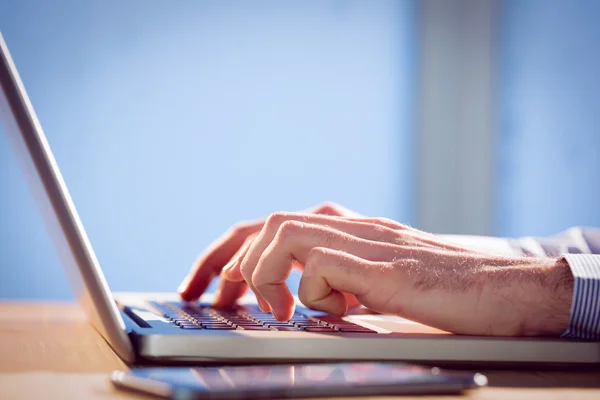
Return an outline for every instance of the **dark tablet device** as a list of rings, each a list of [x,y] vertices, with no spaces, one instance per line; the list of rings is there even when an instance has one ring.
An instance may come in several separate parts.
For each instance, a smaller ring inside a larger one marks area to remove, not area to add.
[[[420,394],[438,394],[459,393],[465,390],[481,387],[487,385],[487,379],[484,375],[465,372],[454,372],[431,368],[399,363],[338,363],[329,364],[269,365],[213,367],[195,367],[137,368],[130,371],[115,371],[112,376],[112,382],[118,387],[133,390],[167,398],[186,399],[247,399],[356,396]]]

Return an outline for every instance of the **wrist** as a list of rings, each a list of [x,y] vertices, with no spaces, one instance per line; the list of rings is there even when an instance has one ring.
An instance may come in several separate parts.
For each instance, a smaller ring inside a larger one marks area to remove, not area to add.
[[[504,326],[497,329],[505,331],[507,335],[520,336],[558,336],[566,330],[568,325],[573,292],[574,278],[567,262],[563,259],[541,258],[533,258],[529,257],[517,260],[513,259],[502,268],[498,262],[490,271],[491,275],[490,282],[493,295],[493,304],[498,309],[499,320]]]
[[[526,314],[525,322],[523,325],[523,336],[560,336],[568,327],[573,294],[574,282],[574,277],[568,263],[563,258],[558,259],[547,259],[547,264],[539,267],[540,281],[536,298],[532,297],[530,301],[531,307]]]

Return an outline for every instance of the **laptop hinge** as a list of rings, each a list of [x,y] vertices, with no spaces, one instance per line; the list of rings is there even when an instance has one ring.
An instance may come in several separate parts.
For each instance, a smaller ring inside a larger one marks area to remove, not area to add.
[[[135,327],[144,328],[151,328],[151,325],[149,324],[134,312],[128,307],[126,306],[121,308],[121,313],[125,322],[127,329],[128,327],[128,332],[133,331]]]

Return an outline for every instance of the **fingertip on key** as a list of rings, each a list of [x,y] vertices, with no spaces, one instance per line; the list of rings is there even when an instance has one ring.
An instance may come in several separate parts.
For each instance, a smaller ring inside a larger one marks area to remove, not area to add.
[[[272,308],[272,313],[275,318],[279,321],[281,322],[285,322],[289,321],[292,317],[294,313],[294,307],[291,308],[293,309],[282,310],[284,309],[278,310],[274,308]]]
[[[199,296],[195,296],[188,292],[187,289],[183,289],[185,290],[179,290],[179,295],[183,301],[188,302],[192,302],[197,300]]]
[[[257,300],[259,308],[262,312],[271,312],[271,308],[269,306],[263,299],[258,296],[257,295]]]
[[[188,276],[186,276],[179,285],[177,290],[179,294],[183,296],[188,290],[189,284],[191,280],[192,279]]]

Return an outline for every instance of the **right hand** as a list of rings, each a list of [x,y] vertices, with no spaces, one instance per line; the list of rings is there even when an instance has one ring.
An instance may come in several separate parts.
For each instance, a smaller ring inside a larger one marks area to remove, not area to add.
[[[181,297],[184,301],[195,301],[202,295],[213,280],[232,262],[244,255],[256,237],[263,227],[265,220],[254,222],[240,223],[231,228],[213,243],[195,261],[187,277],[183,280],[178,289]],[[238,299],[244,295],[248,288],[247,282],[241,281],[232,281],[221,279],[213,306],[217,308],[231,308]],[[345,217],[360,217],[360,215],[337,204],[327,202],[313,208],[307,212],[316,214]],[[345,294],[349,307],[356,306],[360,303],[353,295]],[[269,310],[268,304],[261,296],[257,296],[258,304],[265,312]],[[302,265],[296,264],[299,269]]]

